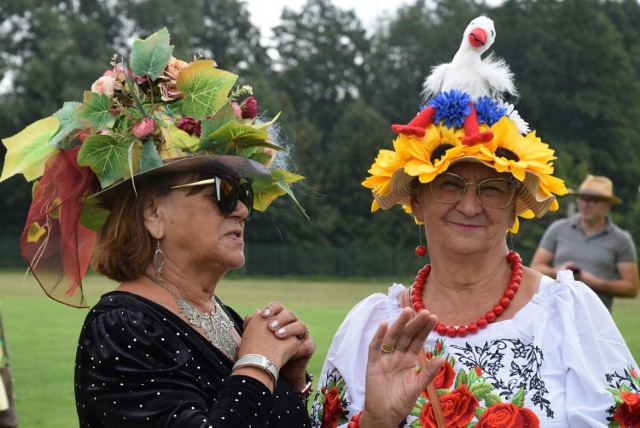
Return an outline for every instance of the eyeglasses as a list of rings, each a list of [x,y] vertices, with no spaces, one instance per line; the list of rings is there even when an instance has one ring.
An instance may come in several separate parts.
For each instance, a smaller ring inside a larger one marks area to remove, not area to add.
[[[601,199],[591,197],[579,196],[577,199],[582,202],[586,204],[597,204],[601,202],[603,202],[603,200]]]
[[[479,183],[469,183],[463,178],[451,172],[443,172],[436,177],[430,184],[431,192],[435,200],[441,203],[454,204],[460,201],[465,194],[469,186],[476,186],[477,195],[482,205],[487,208],[506,208],[511,202],[516,190],[522,184],[517,180],[501,178],[491,178],[483,180]]]
[[[170,189],[175,189],[215,184],[216,191],[215,196],[218,207],[222,214],[226,216],[230,214],[236,209],[238,201],[242,202],[248,209],[248,214],[244,220],[249,220],[253,211],[253,205],[254,195],[251,183],[244,179],[240,179],[228,176],[218,175],[213,178],[185,184],[170,187]]]

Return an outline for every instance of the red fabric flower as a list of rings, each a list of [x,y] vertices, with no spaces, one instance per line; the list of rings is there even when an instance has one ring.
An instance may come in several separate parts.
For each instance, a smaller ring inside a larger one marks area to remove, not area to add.
[[[177,124],[178,128],[186,132],[190,135],[194,135],[200,138],[201,130],[201,122],[195,120],[192,116],[187,116],[179,121]]]
[[[640,428],[640,394],[628,392],[621,392],[621,397],[623,401],[618,407],[613,416],[614,420],[624,427]]]
[[[520,408],[511,403],[499,403],[488,408],[483,414],[476,425],[476,428],[535,428],[539,427],[539,421],[535,413],[528,409],[524,408]]]
[[[138,138],[142,138],[152,133],[154,129],[154,121],[150,118],[146,117],[134,125],[132,129],[132,133]]]
[[[257,100],[251,96],[244,100],[240,106],[241,107],[242,115],[242,119],[252,119],[257,117]]]
[[[337,427],[337,422],[339,418],[343,415],[342,407],[342,403],[337,388],[331,387],[325,396],[323,406],[324,407],[323,412],[322,423],[321,428],[333,428]]]
[[[464,383],[450,393],[439,396],[439,400],[446,423],[446,427],[465,427],[473,418],[475,409],[479,404],[477,398],[472,394]],[[419,420],[423,427],[435,428],[437,425],[431,403],[427,402],[420,413]]]
[[[446,389],[452,386],[455,379],[456,374],[447,360],[441,366],[439,371],[436,377],[434,378],[433,383],[436,389]]]

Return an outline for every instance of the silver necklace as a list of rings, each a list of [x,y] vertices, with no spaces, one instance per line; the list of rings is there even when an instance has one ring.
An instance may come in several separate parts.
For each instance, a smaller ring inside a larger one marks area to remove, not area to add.
[[[199,311],[193,304],[185,299],[178,296],[173,289],[169,287],[164,283],[146,274],[143,274],[153,282],[166,290],[171,294],[178,306],[180,313],[188,320],[190,324],[199,328],[204,332],[207,338],[213,345],[227,356],[231,361],[235,361],[237,357],[238,346],[232,336],[233,323],[219,304],[217,300],[214,300],[215,306],[215,312],[208,313]]]

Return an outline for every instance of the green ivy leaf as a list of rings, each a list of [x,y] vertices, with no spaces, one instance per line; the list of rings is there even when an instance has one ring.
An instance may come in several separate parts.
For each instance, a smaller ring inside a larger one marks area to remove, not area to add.
[[[138,173],[141,173],[153,169],[157,168],[163,165],[162,160],[156,148],[155,143],[151,138],[142,143],[142,157],[139,164]]]
[[[264,130],[259,130],[236,121],[232,121],[222,126],[212,133],[207,136],[214,146],[225,146],[229,149],[232,149],[231,154],[237,154],[240,150],[253,147],[266,146],[280,147],[266,142],[268,138],[268,133]]]
[[[111,103],[109,97],[103,94],[99,94],[89,91],[85,91],[82,104],[76,111],[71,114],[71,118],[76,120],[84,126],[92,128],[94,130],[101,130],[111,128],[115,122],[116,118],[110,112]]]
[[[152,80],[156,80],[163,74],[171,56],[174,48],[170,43],[170,36],[167,28],[164,27],[144,40],[137,39],[133,44],[131,51],[131,57],[130,61],[131,69],[136,76],[149,76]]]
[[[238,76],[232,73],[219,69],[215,68],[215,62],[211,60],[197,60],[189,66],[181,69],[178,75],[176,86],[179,91],[185,93],[185,97],[183,101],[183,113],[188,116],[192,116],[197,120],[201,120],[213,115],[228,101],[228,95],[237,80]]]
[[[98,198],[93,198],[89,197],[84,203],[80,217],[80,221],[82,225],[89,229],[98,232],[108,217],[110,212],[102,207]]]
[[[129,169],[129,156],[130,144],[123,141],[118,141],[108,135],[95,134],[87,138],[81,147],[78,156],[78,165],[90,167],[99,179],[102,188],[104,189],[127,177],[131,176]],[[137,173],[138,168],[142,151],[140,142],[134,142],[132,152],[132,164],[134,168],[133,174]]]
[[[31,181],[40,177],[43,175],[46,161],[60,151],[60,150],[52,141],[59,128],[59,120],[54,117],[49,117],[37,121],[29,125],[18,133],[11,137],[2,140],[7,150],[5,156],[2,173],[0,176],[0,182],[18,173],[22,173],[27,181]]]
[[[72,118],[72,114],[79,108],[81,104],[77,102],[65,102],[60,110],[52,115],[60,121],[60,128],[50,143],[54,144],[63,149],[67,149],[73,146],[73,142],[65,140],[72,132],[83,128],[83,126],[76,120]]]

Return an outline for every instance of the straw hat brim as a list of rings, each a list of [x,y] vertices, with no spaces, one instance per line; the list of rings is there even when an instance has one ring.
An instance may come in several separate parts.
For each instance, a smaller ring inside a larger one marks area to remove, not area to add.
[[[529,210],[533,212],[536,217],[542,217],[548,210],[555,200],[555,196],[544,194],[538,191],[539,187],[539,177],[535,174],[529,171],[525,171],[525,178],[521,187],[517,189],[515,205],[516,215],[519,215]],[[387,209],[397,204],[410,206],[412,183],[417,177],[406,174],[403,169],[397,169],[392,176],[390,184],[390,191],[385,195],[377,195],[374,190],[374,197],[382,209]],[[481,163],[490,168],[494,169],[492,164],[472,156],[465,156],[451,161],[450,165],[462,162],[470,162]]]
[[[577,190],[569,189],[568,193],[577,197],[582,196],[594,198],[606,201],[612,204],[619,204],[623,202],[620,198],[614,195],[608,196],[600,194],[602,193],[593,192],[582,190]]]
[[[164,165],[146,171],[133,176],[133,181],[173,173],[196,172],[210,172],[246,178],[251,180],[253,189],[256,193],[267,188],[272,182],[272,177],[268,169],[263,165],[255,161],[244,157],[229,155],[202,155],[179,158],[165,160]],[[97,198],[103,200],[109,199],[118,194],[118,190],[122,189],[126,185],[131,183],[131,177],[120,182],[92,195],[92,198]]]

